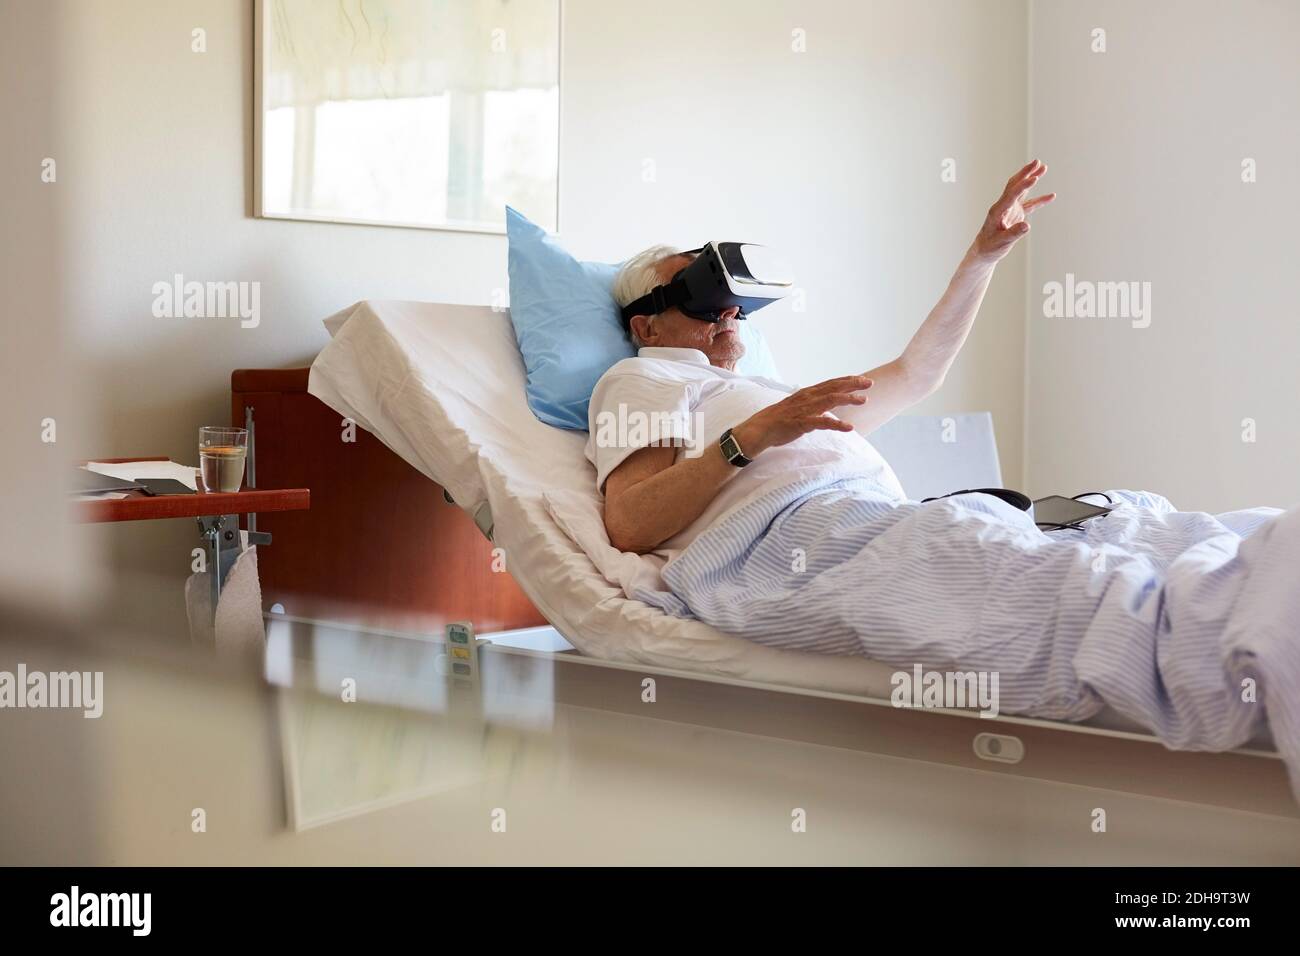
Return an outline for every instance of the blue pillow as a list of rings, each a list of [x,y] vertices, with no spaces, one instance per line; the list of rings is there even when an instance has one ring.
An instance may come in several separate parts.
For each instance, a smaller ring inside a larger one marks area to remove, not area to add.
[[[741,338],[746,347],[744,355],[738,363],[736,370],[743,375],[765,377],[778,382],[782,381],[777,370],[774,358],[763,334],[754,324],[753,320],[747,320],[739,324]]]
[[[527,372],[526,394],[529,407],[541,421],[563,428],[587,431],[589,399],[600,376],[621,359],[635,355],[635,350],[625,331],[611,288],[620,265],[577,261],[541,228],[507,205],[506,210],[511,318]],[[741,373],[778,379],[772,356],[761,332],[749,321],[740,325],[747,352],[737,368]]]
[[[636,353],[625,331],[611,290],[619,264],[578,262],[541,228],[509,206],[506,210],[511,318],[527,372],[527,402],[540,421],[563,428],[588,430],[588,405],[597,380],[615,363]]]

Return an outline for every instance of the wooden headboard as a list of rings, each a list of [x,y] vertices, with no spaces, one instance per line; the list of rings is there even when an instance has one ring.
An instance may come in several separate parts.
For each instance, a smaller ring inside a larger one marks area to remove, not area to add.
[[[272,533],[272,543],[257,552],[264,608],[280,602],[288,614],[404,630],[439,631],[447,621],[469,620],[480,633],[547,623],[506,571],[494,572],[492,548],[468,515],[444,498],[443,488],[414,469],[372,435],[355,426],[355,442],[345,442],[343,417],[307,392],[309,368],[277,370],[245,369],[231,373],[232,425],[243,427],[250,409],[254,428],[256,483],[261,488],[310,487],[311,510],[260,515],[256,530]]]

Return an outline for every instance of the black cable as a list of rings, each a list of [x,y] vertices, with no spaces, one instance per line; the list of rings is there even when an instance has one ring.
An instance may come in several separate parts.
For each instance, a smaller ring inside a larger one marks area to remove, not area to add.
[[[1113,505],[1114,503],[1113,499],[1105,492],[1086,492],[1072,496],[1071,500],[1078,500],[1082,498],[1093,496],[1099,496],[1105,498],[1109,505]]]

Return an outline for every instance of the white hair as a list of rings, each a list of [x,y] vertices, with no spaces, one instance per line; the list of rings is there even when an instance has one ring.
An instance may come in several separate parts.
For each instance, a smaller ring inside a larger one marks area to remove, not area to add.
[[[657,269],[659,263],[668,258],[680,254],[680,250],[673,246],[661,244],[651,247],[632,257],[623,264],[615,278],[613,286],[613,295],[620,309],[652,291],[662,281]],[[629,336],[639,348],[641,344],[629,323],[627,331]]]

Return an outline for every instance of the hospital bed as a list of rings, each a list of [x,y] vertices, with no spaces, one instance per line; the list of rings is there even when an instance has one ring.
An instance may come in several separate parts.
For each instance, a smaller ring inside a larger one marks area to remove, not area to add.
[[[893,668],[871,660],[800,653],[765,647],[627,599],[620,584],[644,572],[644,558],[614,551],[604,534],[593,471],[582,452],[586,435],[545,426],[530,413],[524,399],[524,370],[507,312],[485,307],[367,300],[326,320],[333,337],[309,369],[235,371],[232,376],[232,422],[251,428],[250,472],[268,486],[312,488],[312,511],[263,516],[277,546],[259,557],[265,606],[285,615],[293,647],[340,627],[435,642],[448,621],[469,620],[487,640],[479,660],[485,683],[497,672],[544,669],[554,702],[643,714],[643,680],[655,678],[657,718],[1066,783],[1283,816],[1300,817],[1283,765],[1264,736],[1230,753],[1175,752],[1111,711],[1081,725],[948,710],[895,708],[889,701]],[[1001,483],[991,422],[985,413],[899,420],[872,436],[913,497]]]

